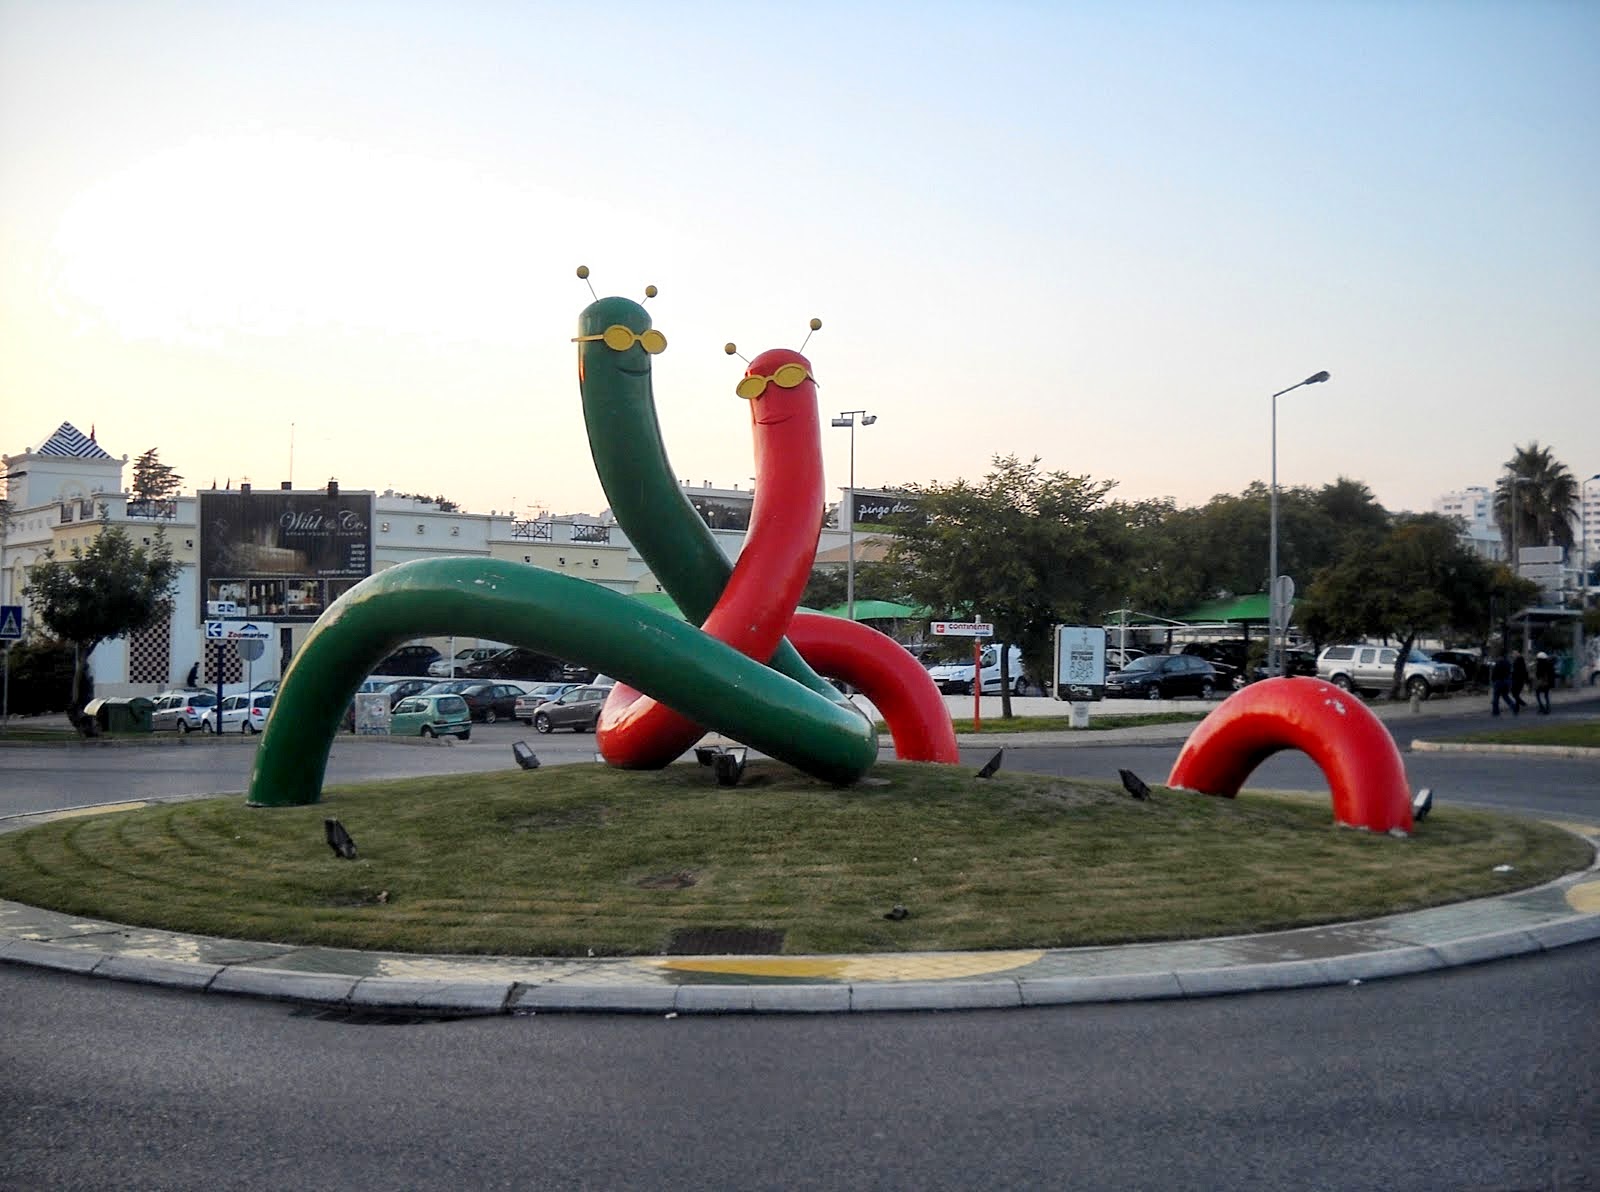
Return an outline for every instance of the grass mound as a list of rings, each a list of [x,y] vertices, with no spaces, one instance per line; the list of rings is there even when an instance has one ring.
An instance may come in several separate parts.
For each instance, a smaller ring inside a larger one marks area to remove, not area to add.
[[[1240,933],[1364,917],[1534,885],[1589,863],[1584,841],[1537,822],[1442,806],[1407,840],[1335,827],[1326,798],[1250,795],[1233,801],[1158,789],[1146,803],[1131,799],[1116,785],[1004,772],[982,783],[967,768],[888,763],[855,788],[831,788],[776,763],[752,762],[738,788],[717,787],[705,768],[686,764],[644,775],[585,765],[330,788],[320,805],[251,810],[237,797],[177,803],[100,816],[66,819],[0,837],[0,897],[130,924],[233,937],[383,950],[518,955],[658,954],[686,933],[751,933],[787,953],[1053,947]],[[323,818],[338,817],[358,844],[357,860],[338,860],[324,841]]]

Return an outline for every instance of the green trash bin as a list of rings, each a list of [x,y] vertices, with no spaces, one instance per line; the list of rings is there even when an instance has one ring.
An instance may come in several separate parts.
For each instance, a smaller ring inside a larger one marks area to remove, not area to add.
[[[91,701],[85,708],[85,714],[94,716],[103,732],[114,733],[151,732],[154,702],[145,696],[104,698]]]

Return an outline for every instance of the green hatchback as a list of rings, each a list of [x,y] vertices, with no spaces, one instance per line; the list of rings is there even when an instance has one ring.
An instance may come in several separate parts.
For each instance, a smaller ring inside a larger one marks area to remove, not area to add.
[[[393,706],[390,719],[390,735],[397,736],[419,735],[426,738],[453,735],[464,741],[470,740],[471,731],[471,715],[466,701],[456,694],[421,694],[403,698]]]

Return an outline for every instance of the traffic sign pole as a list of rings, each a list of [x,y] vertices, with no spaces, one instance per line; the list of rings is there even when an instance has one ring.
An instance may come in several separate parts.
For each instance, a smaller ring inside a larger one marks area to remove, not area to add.
[[[974,704],[973,715],[975,734],[981,730],[981,638],[974,636],[973,641],[973,680],[972,684]]]
[[[22,605],[0,605],[0,638],[5,644],[3,664],[0,670],[0,701],[0,731],[4,731],[9,719],[9,659],[12,643],[22,637]]]

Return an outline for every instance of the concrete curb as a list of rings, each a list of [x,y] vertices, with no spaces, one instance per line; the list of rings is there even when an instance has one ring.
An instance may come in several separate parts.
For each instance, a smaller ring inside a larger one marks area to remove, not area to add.
[[[1148,971],[1093,975],[932,980],[882,980],[819,984],[584,982],[364,977],[109,954],[96,950],[16,938],[0,941],[0,962],[195,992],[242,995],[308,1005],[457,1017],[546,1013],[737,1014],[857,1013],[997,1009],[1183,999],[1354,984],[1534,954],[1600,939],[1600,914],[1575,914],[1552,921],[1438,941],[1321,958],[1231,964],[1217,967],[1167,968],[1160,964],[1162,945],[1144,945],[1154,962]]]
[[[1410,747],[1412,751],[1421,752],[1529,755],[1533,756],[1600,759],[1600,748],[1590,747],[1476,742],[1439,742],[1414,739]]]

